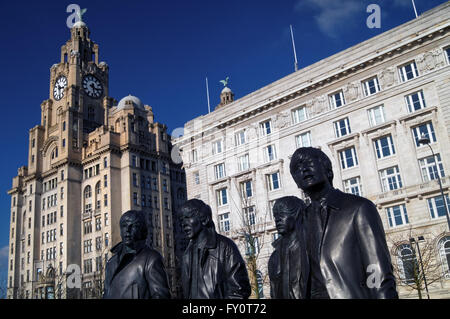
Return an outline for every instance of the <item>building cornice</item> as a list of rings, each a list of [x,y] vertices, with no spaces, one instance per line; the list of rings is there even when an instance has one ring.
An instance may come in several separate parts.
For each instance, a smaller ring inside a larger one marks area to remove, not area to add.
[[[338,66],[338,70],[316,79],[310,79],[303,83],[301,83],[292,88],[268,98],[252,107],[246,107],[241,114],[237,108],[229,117],[222,120],[220,119],[211,125],[206,124],[206,129],[197,130],[191,134],[188,133],[175,142],[181,146],[190,142],[192,138],[197,138],[215,129],[221,129],[284,103],[318,90],[344,78],[357,73],[367,68],[392,59],[397,56],[437,37],[446,34],[450,29],[449,18],[433,28],[425,28],[425,32],[416,32],[411,35],[404,37],[402,41],[398,41],[394,45],[387,48],[376,50],[374,54],[361,57],[356,55],[355,59],[359,62]],[[372,42],[377,40],[382,35],[387,37],[390,33],[396,31],[402,25],[381,35],[365,41],[358,45],[345,50],[285,77],[259,90],[231,103],[227,106],[229,109],[241,107],[248,103],[256,94],[275,86],[280,85],[293,80],[293,77],[307,77],[309,71],[313,71],[318,68],[330,65],[331,61],[344,54],[348,53],[356,48],[364,45],[367,46]],[[209,117],[217,117],[217,113],[213,112],[193,120],[205,120]]]

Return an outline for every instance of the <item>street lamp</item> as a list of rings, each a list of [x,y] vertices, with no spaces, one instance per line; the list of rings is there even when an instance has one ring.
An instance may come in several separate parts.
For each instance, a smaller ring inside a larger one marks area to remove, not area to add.
[[[421,138],[418,140],[419,144],[426,144],[430,149],[432,153],[436,169],[437,177],[439,185],[443,203],[444,207],[445,207],[446,213],[447,222],[449,230],[450,232],[450,214],[446,200],[444,194],[441,181],[440,176],[439,168],[437,164],[437,159],[430,144],[430,139],[427,137],[422,132]]]
[[[419,260],[423,277],[424,281],[424,283],[427,294],[428,299],[430,299],[425,273],[424,271],[422,259],[420,250],[419,245],[418,243],[421,242],[425,241],[424,237],[419,235],[416,242],[415,238],[411,238],[409,239],[411,246],[412,249],[415,255],[415,252],[413,246],[414,242],[416,244],[417,250],[419,256]]]

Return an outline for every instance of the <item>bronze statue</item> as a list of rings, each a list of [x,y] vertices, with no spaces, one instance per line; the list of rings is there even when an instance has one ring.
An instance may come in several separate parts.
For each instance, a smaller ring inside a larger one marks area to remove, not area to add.
[[[292,156],[290,163],[290,172],[297,185],[311,200],[311,204],[307,207],[304,225],[308,268],[306,298],[316,299],[355,298],[398,298],[391,260],[386,241],[384,229],[378,212],[374,204],[366,198],[342,192],[332,187],[333,173],[331,161],[321,150],[310,147],[297,149]]]
[[[237,247],[231,239],[216,233],[212,219],[211,208],[202,201],[197,199],[191,199],[184,203],[181,208],[183,230],[190,241],[183,256],[181,265],[182,271],[182,282],[184,298],[189,299],[245,299],[249,297],[251,290],[246,266],[242,257]]]
[[[286,196],[276,200],[273,209],[273,214],[277,229],[281,237],[276,240],[272,244],[275,249],[269,259],[268,267],[270,282],[270,291],[272,299],[304,299],[306,286],[303,284],[307,281],[303,278],[307,272],[305,268],[306,253],[305,244],[303,240],[302,230],[303,216],[305,212],[306,205],[302,200],[294,196]]]
[[[143,212],[131,210],[124,213],[120,219],[120,230],[122,241],[112,248],[111,252],[115,254],[109,260],[106,266],[104,297],[106,299],[169,299],[171,296],[167,276],[163,262],[162,256],[155,250],[146,245],[145,243],[148,232]]]

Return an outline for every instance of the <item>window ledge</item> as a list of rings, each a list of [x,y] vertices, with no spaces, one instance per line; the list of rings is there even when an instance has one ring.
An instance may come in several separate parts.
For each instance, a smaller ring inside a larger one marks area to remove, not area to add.
[[[356,132],[349,134],[336,139],[326,144],[330,147],[331,146],[335,146],[339,144],[352,139],[357,139],[355,138],[359,137],[360,133]]]
[[[383,129],[391,127],[393,128],[397,122],[394,120],[391,121],[382,123],[364,130],[362,131],[361,132],[362,135],[367,135],[375,133],[380,130]]]
[[[405,122],[407,122],[421,115],[424,115],[429,113],[433,113],[437,112],[437,106],[433,106],[431,107],[427,107],[420,110],[416,111],[404,116],[400,117],[399,120],[400,123]]]

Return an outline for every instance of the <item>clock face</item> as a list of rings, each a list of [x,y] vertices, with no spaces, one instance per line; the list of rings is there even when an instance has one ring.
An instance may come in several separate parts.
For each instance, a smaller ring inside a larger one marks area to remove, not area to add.
[[[103,88],[101,83],[97,78],[92,75],[88,75],[83,78],[83,83],[82,81],[83,88],[87,95],[92,98],[98,98],[102,96],[103,92]]]
[[[53,91],[54,98],[57,100],[60,100],[64,95],[64,90],[67,86],[67,80],[65,76],[59,76],[55,82],[54,88]]]

